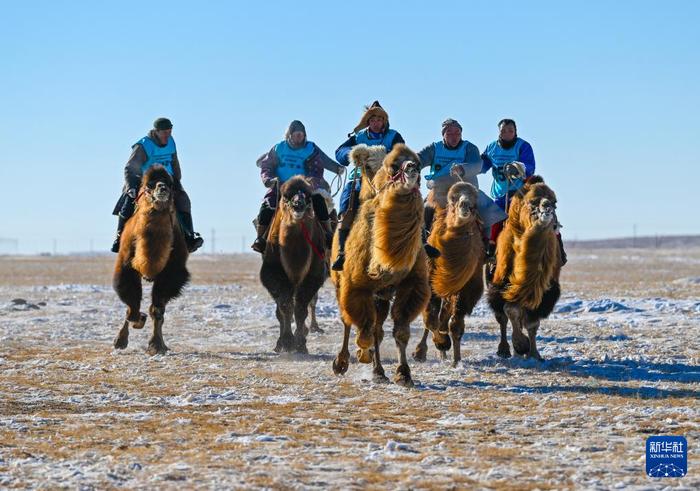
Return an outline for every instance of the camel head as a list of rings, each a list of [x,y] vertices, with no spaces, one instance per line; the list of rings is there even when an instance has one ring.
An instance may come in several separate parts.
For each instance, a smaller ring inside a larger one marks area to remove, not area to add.
[[[546,185],[541,177],[537,176],[533,176],[518,192],[518,198],[513,200],[513,205],[509,211],[509,216],[515,216],[523,228],[527,229],[535,225],[552,225],[553,229],[557,224],[556,213],[556,207],[557,201],[555,193]]]
[[[377,172],[381,167],[383,161],[387,153],[385,147],[382,145],[369,146],[365,144],[360,144],[353,147],[349,155],[349,159],[352,164],[362,169],[369,179],[373,179]]]
[[[294,176],[283,184],[280,191],[281,195],[281,206],[283,212],[293,224],[303,219],[306,215],[311,213],[312,207],[312,189],[307,180],[303,177],[299,176]]]
[[[378,190],[385,187],[392,189],[400,194],[406,194],[418,190],[420,185],[420,160],[418,156],[404,144],[396,144],[386,156],[383,161],[381,169],[377,173],[374,182]]]
[[[151,207],[159,211],[169,209],[174,199],[174,180],[163,166],[158,164],[150,167],[143,176],[140,191],[149,207]]]
[[[459,182],[452,185],[448,191],[447,200],[447,207],[448,219],[451,226],[458,226],[470,223],[479,219],[477,208],[478,192],[475,186],[470,183],[464,182]]]

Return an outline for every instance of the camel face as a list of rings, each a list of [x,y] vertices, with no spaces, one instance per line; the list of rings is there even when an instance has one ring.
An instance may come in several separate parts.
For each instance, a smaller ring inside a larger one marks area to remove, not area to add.
[[[283,202],[294,222],[300,221],[311,207],[311,201],[301,189],[290,197],[285,197]]]
[[[164,209],[168,207],[171,196],[171,191],[167,184],[163,182],[157,182],[154,189],[149,193],[150,195],[151,201],[156,209],[160,210]]]
[[[526,205],[523,209],[522,215],[527,215],[527,217],[523,216],[520,220],[525,219],[524,223],[528,223],[528,221],[532,224],[539,223],[543,225],[548,225],[555,220],[556,198],[551,190],[540,185],[537,185],[525,195],[525,201]]]
[[[419,164],[411,159],[397,159],[391,163],[388,170],[390,175],[390,181],[394,186],[397,191],[404,193],[411,192],[419,186],[420,174]]]
[[[475,187],[469,183],[458,183],[453,185],[448,193],[448,214],[453,217],[457,226],[469,223],[477,219],[477,207],[478,193]]]

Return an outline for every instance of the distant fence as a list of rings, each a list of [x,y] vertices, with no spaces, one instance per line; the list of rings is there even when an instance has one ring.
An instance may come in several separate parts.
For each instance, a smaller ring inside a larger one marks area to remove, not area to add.
[[[686,236],[665,236],[658,235],[654,236],[631,237],[591,240],[570,240],[564,239],[567,248],[643,248],[647,249],[658,248],[679,248],[700,247],[700,235]]]

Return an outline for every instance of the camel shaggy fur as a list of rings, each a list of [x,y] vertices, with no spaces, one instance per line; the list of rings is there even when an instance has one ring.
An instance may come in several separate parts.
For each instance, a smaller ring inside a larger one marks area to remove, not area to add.
[[[384,158],[381,166],[372,180],[369,159],[373,156],[367,147],[360,145],[351,150],[351,159],[362,168],[362,198],[359,214],[350,232],[346,247],[347,257],[343,271],[332,271],[331,276],[335,285],[344,331],[343,345],[333,364],[334,373],[341,374],[347,371],[349,363],[348,341],[352,324],[357,328],[358,361],[365,363],[372,362],[375,381],[388,381],[382,366],[379,348],[384,334],[383,324],[389,313],[394,323],[393,334],[398,350],[399,362],[394,379],[396,383],[406,386],[413,385],[406,355],[406,349],[410,334],[409,325],[425,307],[430,295],[427,261],[421,240],[423,221],[423,206],[419,188],[420,180],[418,156],[403,144],[398,144]],[[337,235],[332,248],[334,259],[338,252]]]
[[[541,320],[551,313],[560,295],[559,277],[561,265],[560,250],[556,233],[558,222],[556,215],[556,196],[540,176],[533,176],[516,194],[511,202],[505,227],[497,241],[496,269],[488,293],[489,304],[494,312],[501,329],[501,337],[497,355],[503,357],[511,356],[506,334],[508,319],[513,327],[513,347],[516,353],[542,360],[536,346],[536,336]]]
[[[414,358],[418,361],[425,361],[427,352],[427,334],[432,331],[434,344],[444,355],[452,343],[453,349],[453,367],[461,360],[460,343],[465,327],[464,316],[471,313],[484,290],[482,274],[484,259],[484,245],[481,236],[479,215],[477,209],[478,189],[470,183],[461,182],[451,185],[447,197],[447,208],[437,208],[429,243],[441,251],[441,256],[430,260],[430,282],[432,293],[429,304],[423,314],[425,328],[423,336],[414,353]]]
[[[262,283],[276,302],[276,315],[280,324],[280,334],[274,351],[296,351],[302,353],[307,353],[306,341],[307,331],[305,324],[310,303],[327,277],[324,234],[313,212],[312,203],[312,188],[302,176],[295,176],[284,183],[280,190],[281,200],[271,225],[260,273]],[[295,321],[296,328],[293,334],[291,327],[292,317]]]
[[[161,335],[166,303],[180,295],[189,278],[189,273],[186,268],[188,253],[184,237],[176,217],[174,202],[174,181],[162,165],[153,165],[143,176],[135,213],[127,222],[123,231],[113,277],[113,286],[119,297],[127,306],[126,319],[114,343],[114,348],[123,349],[128,345],[129,327],[140,329],[144,327],[147,315],[139,311],[142,298],[142,278],[153,282],[151,306],[149,312],[153,322],[153,332],[147,351],[150,355],[164,354],[168,349]]]

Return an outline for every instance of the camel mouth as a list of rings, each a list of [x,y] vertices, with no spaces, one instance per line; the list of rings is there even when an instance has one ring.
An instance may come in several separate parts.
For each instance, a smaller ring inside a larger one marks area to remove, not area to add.
[[[301,211],[294,209],[293,209],[291,214],[294,220],[297,221],[301,220],[304,216],[305,214],[305,210],[301,210]]]
[[[476,211],[475,207],[468,202],[464,201],[459,203],[457,207],[457,214],[460,219],[466,220],[475,217],[475,213]]]
[[[546,224],[552,222],[555,216],[555,208],[550,202],[545,200],[533,211],[534,218],[540,222]]]

